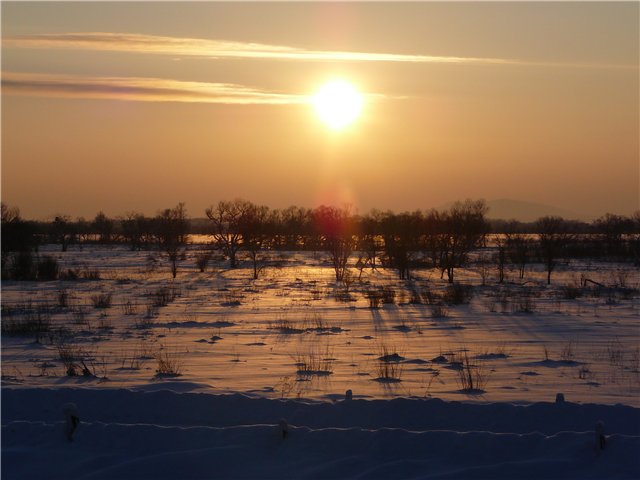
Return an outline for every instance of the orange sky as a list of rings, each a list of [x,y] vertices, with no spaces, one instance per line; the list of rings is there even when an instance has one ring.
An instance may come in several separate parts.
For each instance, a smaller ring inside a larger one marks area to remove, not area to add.
[[[26,218],[46,218],[58,213],[92,218],[100,209],[113,216],[134,210],[150,214],[184,200],[190,216],[203,216],[205,208],[221,199],[240,197],[274,207],[352,201],[362,213],[372,208],[400,210],[426,209],[464,198],[509,198],[549,204],[591,216],[611,212],[627,214],[639,208],[639,3],[466,3],[345,4],[293,3],[263,4],[189,3],[2,3],[2,201],[18,206]],[[323,126],[306,100],[326,81],[336,75],[353,82],[366,96],[364,111],[356,122],[338,133]]]

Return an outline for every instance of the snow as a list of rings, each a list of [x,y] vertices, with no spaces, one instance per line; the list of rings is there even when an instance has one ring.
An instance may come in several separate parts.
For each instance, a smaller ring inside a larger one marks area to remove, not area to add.
[[[42,251],[55,255],[64,268],[99,269],[100,280],[41,282],[2,282],[3,323],[24,318],[25,308],[49,305],[53,332],[36,343],[33,336],[2,335],[2,478],[567,478],[640,478],[640,367],[639,339],[640,295],[590,294],[568,300],[561,295],[562,286],[573,284],[580,275],[610,285],[612,277],[626,278],[629,286],[636,289],[640,280],[632,267],[607,263],[573,262],[554,271],[554,285],[547,287],[541,266],[528,267],[526,287],[483,285],[473,267],[456,273],[461,282],[474,286],[471,303],[446,306],[435,314],[433,305],[409,302],[413,289],[427,289],[440,296],[448,287],[435,271],[414,271],[414,282],[397,281],[392,270],[366,271],[345,296],[320,252],[284,253],[286,267],[264,269],[261,279],[251,280],[251,268],[230,269],[218,263],[203,274],[196,270],[192,248],[178,265],[178,278],[171,280],[167,260],[149,261],[149,252],[131,252],[122,247],[87,246],[60,253],[55,246],[44,246]],[[95,376],[67,377],[60,355],[60,344],[81,351]],[[371,310],[365,290],[382,286],[396,290],[396,302]],[[459,376],[466,358],[480,369],[486,383],[464,391]],[[71,402],[76,406],[81,422],[71,443],[65,438],[63,407]],[[178,295],[147,315],[146,306],[160,289],[173,289]],[[112,294],[111,308],[93,308],[91,295]],[[595,428],[601,420],[607,440],[605,450],[596,450]],[[175,362],[176,372],[159,372],[158,355]],[[55,307],[62,289],[69,294],[69,307]],[[289,432],[283,440],[280,420],[286,420]],[[346,390],[352,390],[352,400],[344,401]],[[554,403],[561,392],[566,402]]]
[[[238,394],[178,393],[184,389],[178,383],[165,385],[172,390],[148,391],[122,389],[66,388],[4,388],[2,402],[2,452],[3,478],[355,478],[636,478],[640,470],[640,410],[629,406],[615,405],[537,403],[525,406],[502,403],[474,404],[428,399],[360,400],[330,402],[265,399]],[[82,421],[72,443],[64,438],[61,406],[72,400],[77,406]],[[597,421],[603,422],[608,443],[602,453],[595,450],[594,431]],[[282,439],[280,419],[287,419],[288,435]]]

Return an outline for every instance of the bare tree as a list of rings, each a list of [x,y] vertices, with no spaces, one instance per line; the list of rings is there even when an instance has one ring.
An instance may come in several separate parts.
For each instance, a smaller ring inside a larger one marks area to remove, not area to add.
[[[629,236],[630,250],[630,254],[631,254],[636,266],[640,266],[640,210],[636,210],[631,217],[631,233]]]
[[[449,284],[454,282],[454,269],[462,267],[468,262],[468,256],[471,251],[481,246],[488,228],[485,216],[488,209],[485,200],[473,201],[469,199],[463,202],[456,202],[450,210],[441,214],[441,220],[439,238],[439,260],[441,272],[446,272]]]
[[[151,231],[151,220],[145,217],[143,214],[134,212],[128,212],[125,217],[120,219],[121,232],[121,236],[124,241],[130,244],[132,251],[141,250],[145,245],[149,244],[149,238]]]
[[[442,221],[440,212],[434,209],[423,215],[422,224],[421,235],[419,240],[420,244],[420,249],[424,252],[433,268],[439,267],[440,261],[440,244],[441,242],[440,235],[442,228]]]
[[[303,207],[291,206],[287,208],[279,211],[275,214],[279,228],[278,245],[289,250],[304,249],[308,239],[312,233],[312,211]]]
[[[340,208],[329,206],[320,206],[313,211],[313,216],[316,227],[320,235],[323,248],[329,253],[330,259],[334,269],[336,281],[343,281],[347,270],[348,260],[355,246],[354,230],[350,213],[351,207],[347,206]]]
[[[20,212],[19,207],[12,207],[2,201],[0,204],[1,212],[1,221],[3,226],[11,223],[21,221]]]
[[[386,213],[381,221],[381,230],[384,242],[384,251],[386,259],[391,266],[397,270],[400,279],[410,279],[410,268],[414,253],[418,250],[418,244],[421,233],[422,216],[421,212],[417,211],[412,213],[406,213],[396,214],[389,212]]]
[[[214,241],[222,251],[224,255],[229,258],[230,268],[237,268],[237,260],[236,256],[238,251],[242,245],[242,236],[241,227],[253,205],[249,202],[242,199],[236,199],[231,201],[220,201],[215,208],[212,206],[206,209],[205,213],[212,223]]]
[[[516,231],[516,226],[515,222],[511,222],[507,227],[507,232],[505,233],[507,254],[511,262],[517,266],[520,280],[524,279],[526,266],[529,262],[532,248],[532,240],[529,235]]]
[[[109,218],[101,211],[96,215],[93,221],[91,226],[93,231],[98,234],[98,241],[101,243],[110,243],[112,240],[112,236],[114,232],[114,224],[113,220]]]
[[[539,250],[547,271],[547,284],[551,285],[551,275],[557,264],[558,258],[560,258],[573,236],[568,230],[566,222],[560,217],[550,216],[546,216],[536,220],[536,228],[538,232],[538,244]]]
[[[376,261],[380,254],[384,251],[382,238],[380,234],[381,224],[384,214],[376,209],[360,219],[358,231],[357,248],[361,254],[358,260],[357,265],[360,272],[359,280],[364,269],[368,267],[374,272],[377,267]]]
[[[505,268],[507,257],[507,238],[504,236],[499,234],[494,236],[494,241],[497,250],[494,257],[496,262],[498,273],[498,279],[500,284],[504,283],[505,273]]]
[[[257,279],[265,265],[262,253],[268,247],[273,237],[272,233],[273,219],[268,207],[250,204],[245,213],[240,220],[239,225],[239,230],[242,236],[242,248],[246,251],[248,256],[252,263],[253,269],[253,278]]]
[[[7,278],[11,275],[17,279],[25,279],[33,277],[33,267],[34,269],[32,251],[37,248],[37,229],[33,223],[23,220],[17,207],[11,207],[2,202],[1,207],[2,212],[1,225],[2,236],[1,243],[1,266],[2,278]],[[11,263],[13,264],[10,273],[9,268]]]
[[[608,213],[594,221],[594,226],[599,234],[599,237],[604,246],[604,253],[607,257],[624,255],[625,245],[625,235],[633,233],[633,218]]]
[[[68,216],[64,215],[59,215],[54,218],[54,220],[50,226],[50,234],[54,243],[59,243],[61,246],[62,252],[66,252],[69,245],[75,241],[76,237],[76,232],[75,227]]]
[[[160,247],[166,253],[171,264],[171,270],[173,278],[176,278],[177,272],[177,262],[180,252],[181,247],[186,243],[186,238],[188,230],[188,222],[184,203],[179,203],[176,207],[164,210],[157,215],[155,219],[157,241]]]

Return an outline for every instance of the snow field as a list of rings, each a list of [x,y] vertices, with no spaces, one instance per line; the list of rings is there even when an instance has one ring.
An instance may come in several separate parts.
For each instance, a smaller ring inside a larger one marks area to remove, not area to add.
[[[640,462],[636,454],[640,444],[640,409],[620,405],[616,406],[538,403],[527,406],[504,404],[474,404],[415,399],[338,401],[333,403],[272,400],[245,396],[180,393],[169,390],[150,392],[94,388],[32,389],[4,388],[2,410],[3,478],[307,478],[637,478]],[[73,443],[64,438],[60,406],[69,400],[77,404],[82,420]],[[608,445],[602,452],[594,449],[594,418],[604,422]],[[289,434],[283,439],[277,424],[282,417],[289,423]]]

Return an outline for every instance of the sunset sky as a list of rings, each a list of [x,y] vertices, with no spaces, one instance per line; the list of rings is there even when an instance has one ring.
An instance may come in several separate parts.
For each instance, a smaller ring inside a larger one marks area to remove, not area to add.
[[[639,3],[319,3],[47,3],[2,2],[2,201],[21,209],[23,217],[43,219],[59,214],[92,218],[100,209],[112,217],[132,210],[150,214],[183,201],[191,217],[204,216],[204,209],[220,200],[240,197],[275,208],[351,202],[363,213],[372,208],[400,210],[427,209],[465,198],[512,199],[544,203],[595,217],[606,212],[629,214],[640,207]],[[323,84],[339,77],[362,93],[363,109],[355,121],[338,131],[330,128],[318,117],[311,100]]]

